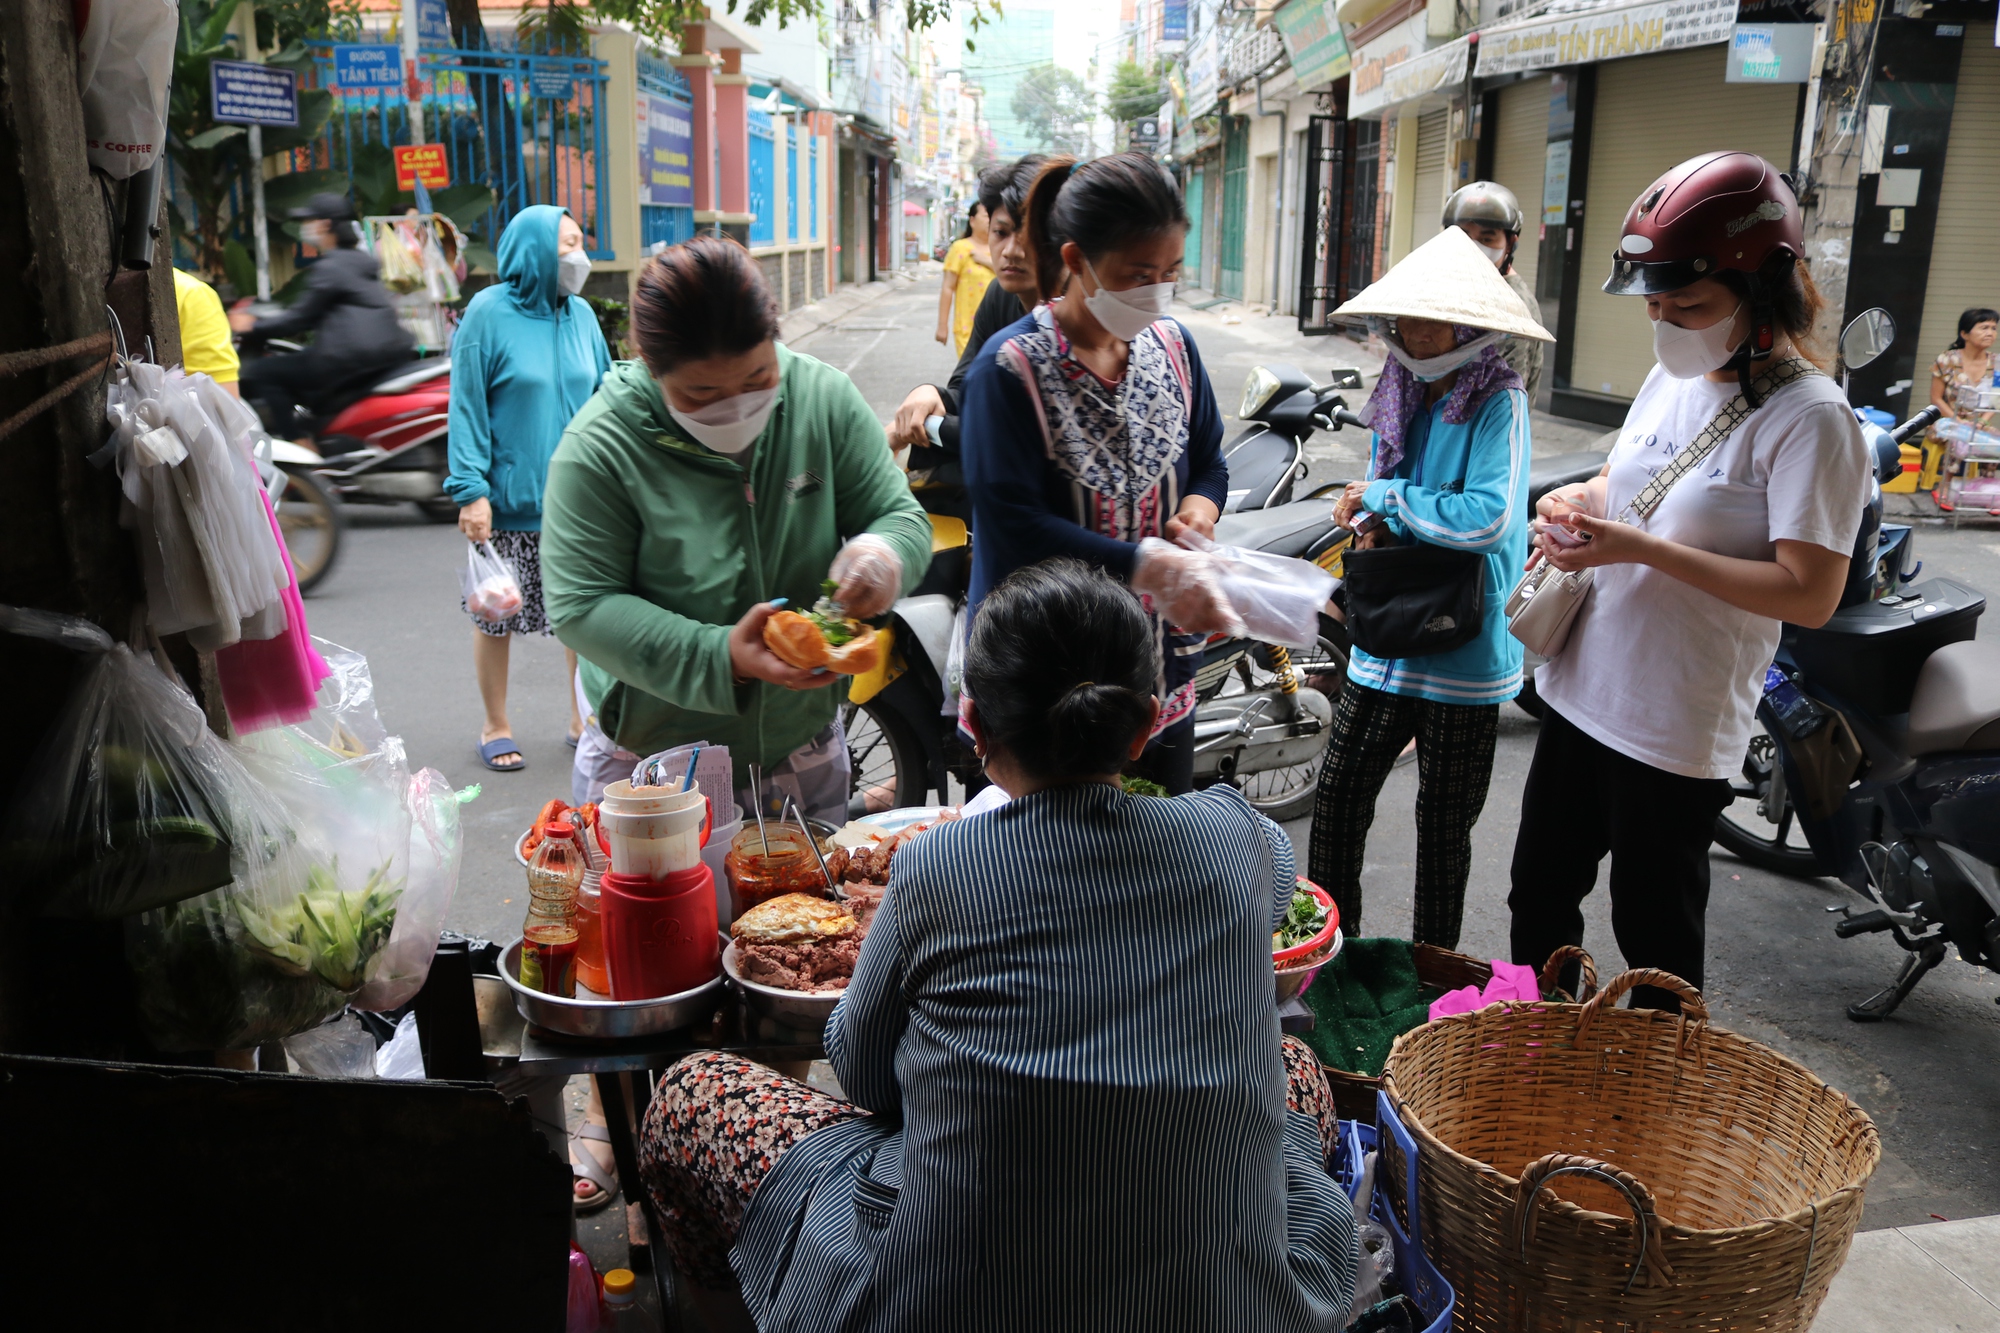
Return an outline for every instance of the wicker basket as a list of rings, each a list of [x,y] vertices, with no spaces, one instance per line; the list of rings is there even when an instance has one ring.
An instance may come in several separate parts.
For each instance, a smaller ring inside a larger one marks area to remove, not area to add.
[[[1385,1099],[1420,1146],[1419,1199],[1431,1256],[1458,1295],[1458,1333],[1773,1330],[1806,1330],[1844,1260],[1880,1150],[1875,1125],[1852,1101],[1791,1060],[1741,1035],[1710,1027],[1698,991],[1668,973],[1642,970],[1623,973],[1587,1003],[1494,1006],[1430,1023],[1396,1040],[1385,1071]],[[1658,986],[1682,995],[1683,1014],[1612,1007],[1634,985]]]
[[[1420,942],[1413,945],[1413,962],[1419,982],[1446,992],[1470,985],[1483,989],[1492,977],[1491,963],[1463,954]],[[1340,1117],[1375,1124],[1378,1094],[1384,1083],[1380,1077],[1358,1074],[1322,1064]],[[1557,984],[1563,967],[1575,960],[1581,966],[1581,999],[1595,993],[1599,981],[1590,955],[1578,946],[1563,946],[1550,956],[1541,974],[1542,993],[1568,996]]]

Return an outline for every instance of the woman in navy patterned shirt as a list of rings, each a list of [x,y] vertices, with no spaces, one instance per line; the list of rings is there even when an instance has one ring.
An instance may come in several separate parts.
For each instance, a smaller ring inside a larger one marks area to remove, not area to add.
[[[1226,497],[1229,472],[1221,456],[1222,424],[1207,375],[1188,329],[1166,315],[1182,260],[1188,221],[1177,185],[1152,158],[1130,152],[1077,165],[1067,156],[1048,159],[1024,203],[1025,229],[1045,305],[992,337],[966,376],[960,421],[961,463],[973,510],[972,618],[987,592],[1014,570],[1054,555],[1069,555],[1106,570],[1152,598],[1164,646],[1157,739],[1139,768],[1176,795],[1192,788],[1195,667],[1206,632],[1226,627],[1232,618],[1197,581],[1173,576],[1207,558],[1166,544],[1185,528],[1209,537]]]
[[[1356,1285],[1356,1234],[1346,1196],[1323,1169],[1335,1124],[1325,1077],[1301,1043],[1279,1036],[1269,943],[1295,882],[1288,839],[1227,785],[1173,800],[1124,794],[1117,769],[1144,746],[1158,711],[1156,630],[1125,588],[1074,560],[1053,560],[1018,572],[991,593],[970,641],[967,669],[976,702],[968,718],[991,777],[1015,799],[996,812],[938,825],[897,852],[888,891],[825,1039],[849,1105],[729,1055],[697,1055],[663,1077],[645,1132],[641,1171],[667,1221],[664,1241],[683,1271],[710,1293],[727,1282],[725,1250],[760,1330],[1075,1330],[1082,1332],[1340,1330]]]

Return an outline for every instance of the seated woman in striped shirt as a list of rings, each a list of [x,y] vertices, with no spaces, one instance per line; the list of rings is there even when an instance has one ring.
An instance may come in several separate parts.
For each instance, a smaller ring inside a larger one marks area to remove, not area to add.
[[[827,1052],[851,1105],[731,1055],[695,1055],[664,1075],[643,1136],[642,1173],[667,1222],[664,1244],[707,1300],[733,1281],[760,1330],[1337,1330],[1344,1325],[1357,1274],[1356,1235],[1347,1198],[1324,1170],[1334,1128],[1331,1094],[1313,1056],[1277,1027],[1269,940],[1293,890],[1293,855],[1286,836],[1226,785],[1172,800],[1124,794],[1117,773],[1146,744],[1157,709],[1158,636],[1133,594],[1108,575],[1067,558],[1022,568],[989,593],[967,650],[968,724],[993,779],[1015,799],[998,811],[937,826],[900,850],[851,984],[826,1030]]]

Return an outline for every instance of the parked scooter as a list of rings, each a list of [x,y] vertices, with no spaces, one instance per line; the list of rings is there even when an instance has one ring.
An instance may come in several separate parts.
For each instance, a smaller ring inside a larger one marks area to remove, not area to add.
[[[1974,639],[1984,595],[1946,578],[1913,583],[1908,534],[1879,531],[1879,488],[1869,508],[1843,607],[1818,630],[1785,624],[1777,657],[1767,675],[1738,797],[1756,800],[1759,822],[1776,833],[1743,827],[1735,806],[1718,820],[1717,842],[1756,864],[1791,873],[1834,875],[1877,905],[1861,914],[1836,903],[1838,936],[1888,932],[1909,955],[1894,982],[1846,1011],[1855,1021],[1877,1021],[1893,1013],[1924,975],[1954,950],[1966,962],[2000,970],[2000,692],[2000,644]],[[1894,338],[1884,312],[1869,311],[1842,333],[1841,356],[1850,367],[1867,363]],[[1937,418],[1933,406],[1891,432],[1868,427],[1880,484],[1900,472],[1900,444]],[[1804,836],[1803,848],[1790,841],[1794,827]]]

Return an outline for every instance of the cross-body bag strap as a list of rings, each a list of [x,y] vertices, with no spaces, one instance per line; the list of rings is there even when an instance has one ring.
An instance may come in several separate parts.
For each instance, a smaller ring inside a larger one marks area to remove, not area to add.
[[[1630,522],[1633,517],[1643,520],[1655,511],[1675,484],[1705,461],[1754,411],[1739,389],[1717,412],[1691,444],[1677,455],[1638,492],[1620,515],[1620,521]],[[1781,360],[1755,379],[1754,386],[1761,401],[1768,401],[1771,394],[1797,380],[1820,372],[1802,357],[1794,355]]]

